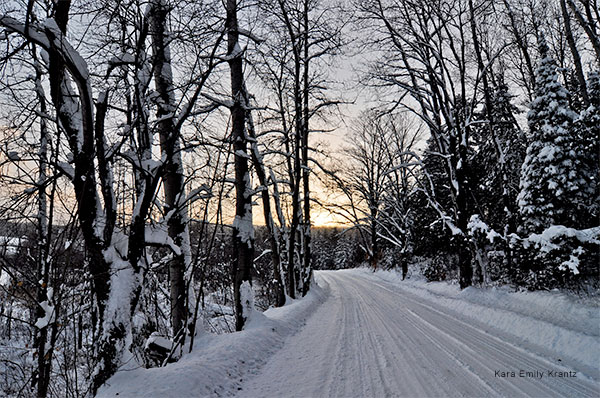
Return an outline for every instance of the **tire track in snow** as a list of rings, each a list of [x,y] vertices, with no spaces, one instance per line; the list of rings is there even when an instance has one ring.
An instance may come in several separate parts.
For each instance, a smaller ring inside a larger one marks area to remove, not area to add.
[[[409,334],[404,333],[402,326],[398,327],[397,322],[391,322],[394,316],[394,312],[388,313],[385,317],[380,310],[381,302],[375,303],[372,297],[361,294],[362,288],[358,289],[353,286],[353,292],[356,297],[360,297],[365,305],[368,299],[370,302],[365,311],[370,319],[365,328],[372,334],[386,332],[387,338],[383,343],[387,348],[385,356],[390,358],[390,353],[397,352],[401,354],[401,359],[395,358],[388,359],[395,371],[394,376],[405,383],[409,382],[417,395],[427,395],[428,387],[431,383],[429,376],[431,367],[429,363],[425,364],[428,358],[412,350],[405,349],[411,346],[418,346],[420,342]],[[418,371],[417,366],[419,366],[426,371]],[[394,323],[396,327],[394,328],[388,325]],[[352,280],[347,285],[352,286]],[[402,387],[398,387],[396,391],[402,389]],[[411,364],[417,365],[414,368]]]
[[[420,351],[430,345],[438,351],[436,361],[438,368],[446,368],[450,373],[454,366],[468,372],[473,378],[448,379],[444,372],[438,373],[448,386],[453,386],[453,390],[446,391],[450,396],[454,390],[455,395],[457,391],[468,391],[468,396],[491,396],[496,395],[498,386],[485,380],[476,369],[486,369],[488,375],[494,373],[493,369],[476,356],[476,352],[461,341],[454,338],[439,328],[433,326],[423,318],[410,309],[403,306],[402,310],[406,313],[405,320],[408,324],[403,327],[408,330],[407,325],[415,329],[409,329],[413,335],[423,336],[427,341],[414,342],[410,345]],[[523,395],[523,391],[509,384],[503,387],[510,392],[509,396]],[[472,384],[473,380],[477,380],[480,384],[479,388]],[[465,352],[456,352],[460,349],[470,354],[465,359]],[[433,357],[432,352],[428,351],[427,359]],[[442,357],[442,352],[447,358]],[[448,387],[443,385],[438,388]],[[389,309],[385,311],[390,313]]]
[[[333,368],[338,369],[337,378],[330,379],[327,396],[389,396],[391,392],[385,383],[380,356],[380,352],[370,333],[365,333],[364,325],[368,324],[364,309],[358,303],[351,300],[341,299],[344,310],[344,318],[348,321],[343,327],[344,333],[340,334],[339,341],[343,354],[334,359]],[[353,383],[340,383],[339,381],[348,378],[352,378]],[[357,344],[343,344],[350,341]],[[345,290],[349,286],[343,286]]]
[[[410,389],[419,391],[418,386],[423,390],[417,395],[424,396],[438,396],[442,390],[445,396],[452,396],[457,394],[471,396],[490,396],[494,391],[475,373],[463,362],[457,360],[455,356],[449,355],[447,350],[440,350],[434,339],[424,334],[411,319],[411,311],[390,300],[391,296],[387,294],[378,294],[375,302],[379,304],[371,307],[373,312],[378,314],[378,327],[387,330],[390,337],[389,345],[395,345],[401,350],[410,350],[412,359],[403,363],[411,369],[413,364],[421,364],[424,371],[416,374],[415,378],[418,382],[412,384]],[[455,368],[466,370],[474,377],[467,381],[463,378],[449,377]],[[372,286],[362,286],[361,291],[368,291],[370,295],[374,296],[376,291]],[[397,320],[395,314],[403,315],[401,319]],[[354,281],[362,285],[362,281]],[[402,345],[403,340],[409,342]],[[403,337],[396,335],[402,333]]]
[[[435,300],[424,300],[392,284],[383,284],[359,275],[341,272],[318,272],[318,280],[329,285],[330,295],[308,320],[302,330],[287,340],[285,346],[268,361],[255,378],[247,381],[238,395],[242,397],[377,397],[408,396],[412,397],[487,396],[598,396],[600,392],[597,382],[589,379],[523,378],[494,378],[494,370],[569,369],[541,356],[529,352],[482,325],[467,323],[451,311],[435,305]]]
[[[427,324],[431,330],[447,335],[455,344],[446,345],[462,352],[464,356],[470,352],[469,361],[478,362],[483,370],[487,368],[490,374],[499,369],[504,370],[508,368],[517,372],[521,369],[528,371],[539,369],[554,369],[567,371],[571,369],[528,352],[520,347],[508,343],[472,325],[445,313],[440,309],[419,301],[411,294],[391,289],[376,282],[375,285],[395,295],[400,296],[406,301],[410,301],[411,305],[420,307],[419,315],[413,311],[414,316]],[[501,383],[506,388],[517,387],[519,395],[527,395],[531,388],[537,388],[542,396],[564,396],[565,392],[569,396],[597,396],[599,392],[597,384],[591,388],[587,380],[566,378],[547,378],[540,380],[533,378],[517,378],[508,380],[511,383]],[[483,356],[474,351],[473,347],[490,349],[494,355]],[[495,388],[500,388],[499,382],[507,381],[504,379],[491,378]],[[438,325],[445,325],[447,329],[442,329]],[[399,286],[391,285],[395,288]]]
[[[435,307],[422,301],[412,294],[397,290],[399,286],[393,285],[387,287],[379,283],[374,283],[379,287],[393,294],[402,296],[404,300],[410,301],[412,305],[421,307],[420,315],[414,314],[433,328],[445,333],[461,345],[469,349],[475,342],[492,350],[495,356],[486,357],[483,365],[489,368],[492,372],[497,369],[506,369],[505,363],[519,366],[516,370],[532,371],[538,369],[568,371],[574,369],[564,364],[554,362],[506,341],[492,334],[492,331],[481,329],[472,324],[457,318],[451,314],[444,312],[443,307]],[[583,378],[550,378],[542,379],[544,383],[536,383],[543,389],[547,389],[547,396],[557,396],[557,392],[568,388],[570,395],[574,393],[578,396],[600,396],[599,384],[585,377]],[[437,325],[442,324],[451,325],[449,329],[442,330]],[[519,378],[514,380],[535,382],[535,379],[525,378]],[[490,366],[490,362],[495,362],[497,366]],[[551,388],[543,387],[547,385],[553,386]],[[463,342],[468,340],[469,344]]]

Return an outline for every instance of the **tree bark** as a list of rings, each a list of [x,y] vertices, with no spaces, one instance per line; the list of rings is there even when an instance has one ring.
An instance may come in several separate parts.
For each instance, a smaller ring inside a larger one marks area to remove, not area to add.
[[[242,330],[249,314],[246,313],[249,303],[242,302],[241,291],[242,285],[246,282],[251,285],[251,271],[253,267],[254,245],[254,233],[252,215],[252,208],[251,185],[248,163],[247,144],[248,142],[245,129],[247,104],[244,96],[243,53],[239,45],[239,35],[237,15],[237,0],[226,0],[226,26],[228,42],[228,61],[230,68],[232,104],[231,109],[232,136],[233,141],[236,195],[236,211],[233,226],[233,239],[234,257],[233,272],[236,331]]]
[[[580,89],[581,96],[583,100],[586,109],[589,105],[589,97],[587,92],[586,81],[583,71],[583,68],[580,54],[577,47],[573,34],[571,26],[571,21],[567,7],[566,0],[560,0],[561,14],[562,14],[565,31],[565,34],[573,59],[575,71]]]
[[[173,337],[181,335],[181,331],[187,318],[186,303],[186,287],[184,279],[187,264],[186,257],[189,262],[189,235],[187,227],[187,206],[183,201],[185,192],[182,159],[180,149],[180,135],[176,128],[174,119],[176,109],[171,62],[167,21],[169,13],[169,5],[163,0],[153,0],[152,22],[151,26],[154,57],[154,77],[156,89],[159,95],[157,115],[158,121],[157,126],[164,163],[163,183],[165,198],[164,212],[166,216],[169,236],[180,249],[180,253],[174,253],[169,265],[171,312],[171,320]]]
[[[251,156],[259,182],[262,188],[261,196],[263,207],[263,213],[271,248],[271,256],[274,275],[275,287],[275,306],[278,307],[285,305],[285,296],[281,273],[281,256],[279,244],[279,236],[273,218],[268,188],[268,184],[265,167],[259,150],[253,121],[250,110],[247,109],[248,135],[251,139]],[[245,96],[247,102],[248,100],[248,94],[245,88]]]
[[[293,138],[293,167],[290,171],[290,186],[292,193],[292,218],[289,231],[288,257],[287,272],[288,294],[292,299],[296,298],[297,286],[298,282],[296,274],[298,270],[299,262],[296,262],[296,241],[300,224],[301,213],[300,192],[300,186],[302,178],[301,161],[301,152],[303,129],[303,114],[301,81],[302,65],[300,42],[298,35],[294,30],[294,25],[290,19],[290,14],[283,0],[278,0],[282,17],[291,43],[294,64],[293,75],[294,116],[295,118]]]
[[[311,232],[310,175],[309,160],[309,120],[310,116],[309,101],[309,66],[310,62],[309,53],[309,0],[304,0],[303,19],[304,28],[303,37],[303,82],[302,97],[303,101],[302,108],[302,175],[304,200],[304,213],[303,218],[304,224],[302,233],[304,234],[302,254],[303,252],[302,276],[303,274],[302,287],[302,295],[305,296],[308,292],[312,275]]]
[[[38,154],[38,213],[37,217],[38,241],[38,261],[37,278],[38,282],[36,295],[37,307],[35,312],[37,320],[45,315],[44,309],[38,304],[47,300],[48,286],[50,282],[50,264],[48,256],[49,242],[49,224],[46,186],[48,155],[48,141],[49,137],[47,124],[45,116],[40,117],[40,140]],[[34,342],[37,354],[37,368],[34,375],[32,384],[37,385],[37,398],[43,398],[47,396],[52,365],[53,348],[47,349],[50,324],[36,330]],[[34,61],[36,90],[41,115],[46,115],[47,111],[46,98],[42,86],[42,80],[43,72],[38,60],[35,45],[32,49],[32,57]]]

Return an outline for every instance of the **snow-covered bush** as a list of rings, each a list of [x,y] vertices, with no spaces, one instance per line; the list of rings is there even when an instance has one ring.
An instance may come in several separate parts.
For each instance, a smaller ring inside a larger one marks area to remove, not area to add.
[[[517,234],[510,234],[506,239],[487,225],[478,215],[473,215],[468,226],[472,241],[482,258],[481,262],[484,266],[484,274],[487,275],[486,282],[514,283],[532,290],[550,289],[560,287],[576,287],[591,280],[596,280],[600,270],[600,227],[581,230],[558,225],[550,226],[540,233],[533,233],[524,237]]]
[[[514,273],[514,267],[511,267],[507,260],[507,253],[502,250],[490,250],[486,252],[487,260],[487,275],[491,284],[503,284],[510,283],[512,274]]]
[[[513,267],[509,260],[510,253],[506,253],[508,248],[503,237],[485,222],[481,219],[479,215],[475,214],[469,219],[468,228],[472,247],[475,252],[476,272],[476,276],[480,277],[482,282],[487,283],[505,283],[510,281]]]
[[[448,260],[443,256],[436,256],[427,264],[423,270],[423,275],[429,282],[434,281],[442,281],[446,279],[448,268]]]
[[[519,257],[519,272],[516,282],[532,290],[549,289],[560,287],[576,287],[591,280],[596,280],[600,270],[600,227],[579,230],[558,225],[553,225],[539,234],[532,234],[522,239],[512,235],[512,242]]]

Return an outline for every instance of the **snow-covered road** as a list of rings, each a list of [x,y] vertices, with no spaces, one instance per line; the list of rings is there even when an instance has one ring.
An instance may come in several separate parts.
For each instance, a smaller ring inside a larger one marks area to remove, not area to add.
[[[373,279],[359,273],[331,272],[318,272],[318,283],[329,290],[329,295],[298,333],[287,340],[283,348],[273,355],[256,376],[249,379],[241,386],[238,397],[381,397],[394,396],[417,397],[444,397],[463,396],[476,397],[499,396],[567,397],[588,396],[600,396],[600,384],[585,376],[565,359],[550,355],[546,357],[530,352],[504,334],[482,324],[475,323],[455,312],[404,289],[399,285]]]

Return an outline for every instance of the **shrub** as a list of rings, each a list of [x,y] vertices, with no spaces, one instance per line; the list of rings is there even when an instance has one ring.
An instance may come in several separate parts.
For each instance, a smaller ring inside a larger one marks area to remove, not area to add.
[[[435,281],[441,281],[446,279],[447,271],[448,269],[446,264],[447,262],[445,257],[441,256],[436,256],[429,262],[423,271],[424,276],[428,282]]]

